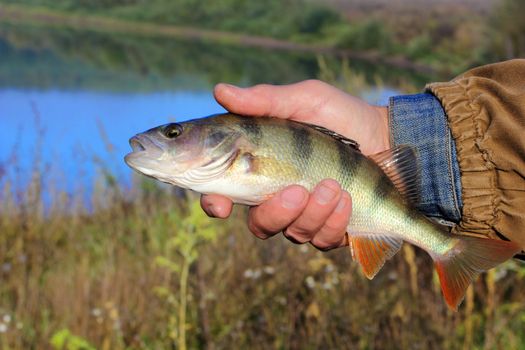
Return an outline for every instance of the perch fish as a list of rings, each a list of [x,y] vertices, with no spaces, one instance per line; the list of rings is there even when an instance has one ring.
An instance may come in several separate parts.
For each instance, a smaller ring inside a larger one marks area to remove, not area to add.
[[[131,138],[130,143],[133,151],[125,157],[126,163],[136,171],[164,182],[206,194],[220,194],[239,204],[258,205],[289,184],[300,184],[311,191],[320,180],[334,178],[352,197],[353,208],[347,231],[353,259],[357,261],[368,278],[373,278],[387,260],[396,254],[405,241],[423,249],[431,256],[440,279],[443,295],[449,307],[456,310],[472,280],[480,273],[494,267],[512,257],[522,249],[513,242],[450,234],[446,228],[431,221],[415,208],[418,195],[418,170],[414,150],[408,146],[400,146],[369,157],[363,155],[355,142],[324,128],[282,119],[245,117],[232,114],[222,114],[180,123],[172,123],[148,130]]]

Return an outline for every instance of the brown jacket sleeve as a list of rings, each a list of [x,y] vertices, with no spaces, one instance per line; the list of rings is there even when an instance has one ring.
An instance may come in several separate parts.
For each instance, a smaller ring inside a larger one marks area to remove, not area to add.
[[[447,83],[434,83],[426,86],[441,102],[446,112],[453,137],[455,139],[461,176],[463,209],[461,222],[455,229],[457,233],[475,233],[493,237],[503,237],[518,243],[525,249],[525,58],[480,67],[469,71]]]

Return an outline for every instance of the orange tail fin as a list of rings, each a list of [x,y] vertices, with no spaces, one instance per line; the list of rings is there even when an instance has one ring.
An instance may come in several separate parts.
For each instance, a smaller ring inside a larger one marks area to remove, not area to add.
[[[439,276],[442,290],[445,299],[449,307],[455,311],[463,299],[467,288],[477,275],[498,265],[509,259],[521,250],[520,246],[513,242],[493,239],[488,239],[465,236],[456,238],[457,244],[445,254],[440,256],[433,256],[435,267]]]

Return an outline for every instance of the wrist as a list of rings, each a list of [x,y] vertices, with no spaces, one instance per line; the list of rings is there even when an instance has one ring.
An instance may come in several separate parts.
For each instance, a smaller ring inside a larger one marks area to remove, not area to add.
[[[391,148],[390,133],[389,121],[388,112],[388,107],[384,106],[372,106],[375,110],[377,115],[378,123],[378,131],[379,137],[381,144],[381,151],[387,150]]]

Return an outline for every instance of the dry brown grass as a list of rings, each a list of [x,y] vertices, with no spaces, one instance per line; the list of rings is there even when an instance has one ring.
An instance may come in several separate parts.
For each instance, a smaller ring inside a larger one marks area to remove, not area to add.
[[[373,281],[368,281],[351,260],[347,248],[323,253],[307,245],[297,246],[278,236],[267,241],[258,241],[245,229],[245,209],[238,208],[229,220],[213,220],[204,216],[194,196],[183,196],[144,178],[135,178],[130,188],[119,185],[109,171],[104,169],[87,201],[82,190],[72,195],[59,190],[37,158],[29,183],[15,182],[17,172],[0,172],[0,349],[31,349],[54,348],[77,349],[163,349],[167,348],[250,349],[463,349],[517,349],[525,346],[525,305],[523,301],[525,269],[520,262],[511,261],[479,278],[467,294],[467,298],[457,313],[450,312],[444,303],[430,257],[409,245],[388,263]],[[363,89],[367,79],[353,75],[343,64],[341,74],[323,68],[322,75],[341,84],[346,89]],[[2,168],[17,169],[16,156]]]
[[[510,262],[478,280],[458,314],[448,311],[441,297],[430,258],[418,251],[407,248],[390,262],[373,281],[368,281],[353,264],[346,249],[321,254],[310,246],[296,246],[279,237],[264,242],[254,239],[244,226],[244,210],[238,209],[228,221],[208,219],[198,210],[194,199],[174,196],[170,190],[160,189],[148,181],[136,180],[132,189],[126,191],[110,182],[101,181],[91,199],[93,207],[90,211],[79,198],[56,192],[45,214],[42,193],[48,188],[37,173],[25,191],[17,191],[6,178],[2,180],[2,201],[0,216],[0,347],[4,349],[46,348],[61,329],[68,329],[70,345],[85,341],[100,349],[168,348],[179,344],[183,332],[188,348],[228,349],[232,347],[261,349],[367,348],[514,348],[525,345],[522,329],[525,321],[525,306],[522,301],[525,270],[515,262]],[[187,293],[181,294],[183,264],[188,264]],[[184,295],[187,303],[186,320],[181,326],[181,299]]]

